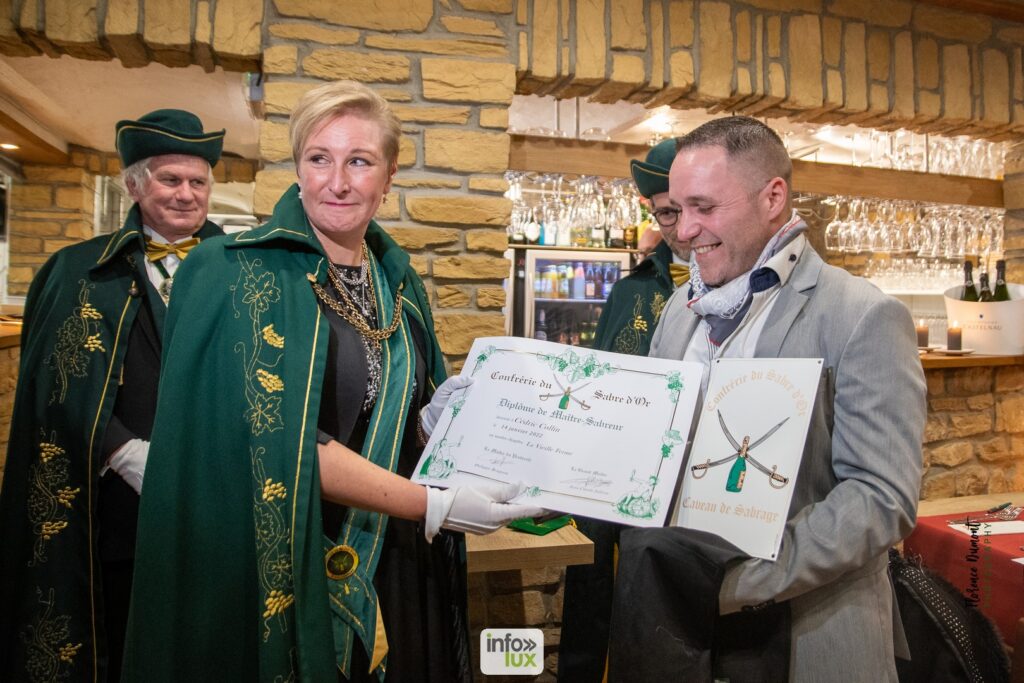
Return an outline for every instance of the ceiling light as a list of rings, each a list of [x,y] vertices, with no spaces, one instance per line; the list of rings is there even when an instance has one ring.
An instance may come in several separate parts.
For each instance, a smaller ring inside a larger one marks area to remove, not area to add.
[[[0,143],[0,149],[7,150],[11,151],[19,149],[19,145],[8,143]]]
[[[673,126],[673,122],[671,117],[666,111],[660,111],[651,116],[647,122],[650,129],[655,133],[666,137],[672,134]]]

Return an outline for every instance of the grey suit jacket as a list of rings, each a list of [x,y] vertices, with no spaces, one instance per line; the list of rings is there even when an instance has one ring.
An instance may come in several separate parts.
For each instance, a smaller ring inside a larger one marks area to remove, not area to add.
[[[774,601],[790,600],[792,612],[791,681],[895,681],[892,594],[887,575],[887,550],[913,530],[922,474],[922,441],[926,415],[926,389],[909,310],[865,281],[824,263],[809,244],[771,311],[756,345],[756,357],[824,358],[825,370],[821,379],[780,553],[776,561],[749,559],[727,572],[720,594],[720,612],[724,614]],[[650,356],[681,359],[700,319],[688,307],[685,286],[669,299],[652,341]]]

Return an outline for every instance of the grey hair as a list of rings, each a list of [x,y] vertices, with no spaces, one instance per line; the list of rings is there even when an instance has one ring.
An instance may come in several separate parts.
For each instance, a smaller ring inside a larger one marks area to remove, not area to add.
[[[121,171],[121,181],[127,191],[131,194],[133,186],[136,190],[141,191],[145,187],[145,183],[150,179],[151,175],[149,164],[154,157],[146,157],[135,162]],[[212,167],[208,165],[208,178],[210,186],[214,185],[215,179]]]
[[[144,187],[145,183],[148,179],[150,172],[148,166],[152,157],[146,157],[135,162],[121,171],[121,178],[126,190],[131,192],[133,187],[140,190]]]
[[[730,160],[741,160],[762,177],[751,177],[746,181],[756,188],[775,177],[781,177],[791,187],[792,164],[782,140],[769,126],[753,118],[744,116],[730,116],[709,121],[676,140],[677,153],[684,149],[713,146],[724,147]]]

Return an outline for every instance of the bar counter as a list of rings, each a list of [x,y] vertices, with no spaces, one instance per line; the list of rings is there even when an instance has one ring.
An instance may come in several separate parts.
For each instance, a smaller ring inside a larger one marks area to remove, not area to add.
[[[0,349],[16,347],[20,347],[20,338],[22,327],[20,322],[0,322]]]
[[[1024,365],[1024,355],[999,356],[974,354],[955,356],[931,353],[921,355],[922,366],[924,370],[983,367],[991,367]]]

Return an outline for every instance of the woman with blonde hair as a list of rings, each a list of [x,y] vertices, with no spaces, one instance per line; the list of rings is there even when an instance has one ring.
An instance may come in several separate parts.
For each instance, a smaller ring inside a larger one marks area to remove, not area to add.
[[[280,199],[269,222],[252,231],[202,243],[183,267],[169,308],[159,405],[141,507],[133,602],[124,681],[470,681],[462,536],[439,528],[485,533],[538,509],[509,503],[518,487],[429,489],[408,481],[422,448],[450,394],[466,385],[459,377],[446,380],[424,287],[405,254],[373,220],[396,172],[400,125],[385,101],[364,85],[343,81],[312,89],[299,102],[291,118],[291,139],[298,180]]]

